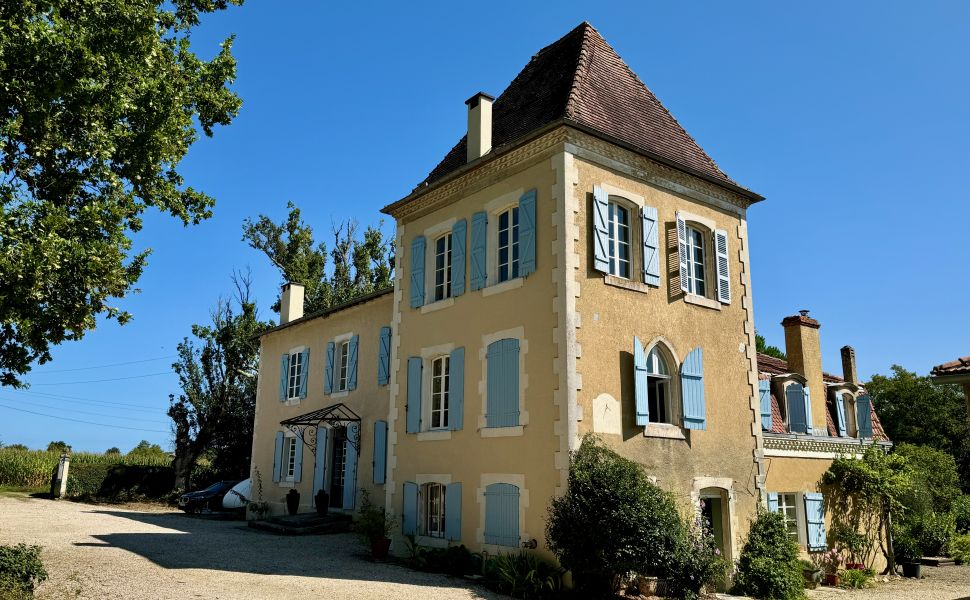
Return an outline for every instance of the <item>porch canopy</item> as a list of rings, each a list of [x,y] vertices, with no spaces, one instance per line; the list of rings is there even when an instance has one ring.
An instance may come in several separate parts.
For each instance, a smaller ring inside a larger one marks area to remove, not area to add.
[[[333,405],[281,421],[280,424],[291,431],[316,455],[316,438],[317,428],[323,424],[333,429],[342,428],[347,431],[347,440],[359,455],[359,436],[361,418],[342,402]],[[348,426],[357,423],[357,427]]]

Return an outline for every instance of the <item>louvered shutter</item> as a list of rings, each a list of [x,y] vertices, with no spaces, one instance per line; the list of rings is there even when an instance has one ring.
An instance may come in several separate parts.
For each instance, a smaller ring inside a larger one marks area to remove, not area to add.
[[[807,530],[807,550],[810,552],[820,552],[827,550],[826,535],[825,530],[823,497],[821,493],[815,492],[806,492],[804,495],[804,500]]]
[[[759,380],[759,388],[760,410],[761,415],[762,429],[766,431],[770,431],[772,427],[772,414],[771,405],[770,380]]]
[[[634,359],[636,424],[639,426],[644,426],[649,424],[648,375],[647,370],[647,358],[646,353],[638,337],[634,337],[634,347],[633,349]]]
[[[333,390],[335,343],[332,341],[327,343],[324,385],[326,394],[331,394]]]
[[[594,185],[592,208],[594,269],[604,273],[609,273],[609,224],[608,213],[609,209],[608,194],[600,187]]]
[[[282,456],[284,436],[283,431],[278,431],[275,435],[274,457],[273,470],[273,482],[280,482],[282,475]]]
[[[329,431],[326,427],[318,426],[316,431],[315,452],[314,479],[313,487],[312,491],[315,499],[316,493],[325,488],[326,474],[326,464],[328,435]]]
[[[803,391],[803,396],[805,415],[805,432],[810,435],[813,434],[813,426],[811,405],[810,392],[809,386],[804,386]]]
[[[390,350],[391,328],[386,326],[381,328],[379,343],[378,384],[382,386],[389,383]]]
[[[768,492],[767,497],[768,511],[774,513],[778,512],[779,508],[779,494],[775,492]]]
[[[729,253],[728,248],[728,236],[727,231],[718,229],[714,231],[714,239],[716,270],[718,300],[723,304],[730,304],[732,299],[730,281]]]
[[[374,434],[374,441],[373,450],[374,454],[373,461],[373,482],[376,484],[384,484],[386,479],[387,428],[387,423],[382,420],[375,421]]]
[[[465,349],[463,347],[454,349],[450,354],[449,364],[448,415],[448,427],[452,430],[461,430],[463,426],[464,380]]]
[[[456,222],[452,228],[452,246],[451,269],[451,294],[453,298],[462,295],[465,290],[465,263],[467,228],[467,222],[464,218]]]
[[[289,362],[289,354],[283,354],[281,361],[280,384],[280,401],[286,401],[288,398],[288,384]]]
[[[509,547],[518,547],[520,539],[519,530],[519,490],[517,486],[505,483],[495,483],[486,487],[485,496],[486,509],[484,538],[486,543]]]
[[[519,220],[519,275],[525,277],[536,271],[536,204],[537,194],[535,189],[526,192],[520,199],[518,212]]]
[[[354,335],[350,340],[348,346],[348,373],[347,390],[355,390],[357,386],[358,344],[359,346],[359,335]]]
[[[422,359],[419,357],[410,357],[408,360],[408,373],[407,390],[406,421],[407,433],[416,433],[420,431],[421,421],[422,365]]]
[[[417,535],[418,506],[418,485],[412,482],[404,482],[403,487],[402,512],[402,535]]]
[[[299,483],[302,478],[302,466],[304,445],[301,439],[299,437],[295,438],[294,451],[295,456],[294,463],[294,483]]]
[[[461,502],[462,488],[461,483],[450,483],[445,488],[445,537],[447,540],[456,541],[461,539],[461,515],[462,509]]]
[[[309,369],[309,361],[310,349],[307,348],[301,352],[301,371],[299,381],[299,398],[306,398],[307,394],[307,384]]]
[[[643,282],[649,285],[656,286],[660,285],[658,213],[655,207],[643,206],[641,210],[641,227],[643,250],[642,262]]]
[[[421,307],[424,303],[425,293],[425,258],[426,240],[424,236],[416,236],[411,244],[410,279],[411,286],[410,291],[410,306],[413,308]]]
[[[510,338],[496,341],[490,344],[487,351],[487,404],[486,427],[500,427],[517,426],[519,422],[519,343],[517,339]]]
[[[471,229],[470,274],[470,287],[473,291],[483,289],[487,282],[487,212],[478,212],[472,215]]]
[[[845,437],[847,434],[846,419],[844,401],[843,397],[841,393],[835,392],[833,401],[836,414],[836,422],[837,432],[840,437]]]
[[[856,400],[857,419],[859,438],[873,438],[873,425],[871,405],[871,399],[869,395],[861,395]]]
[[[706,430],[706,406],[704,388],[703,348],[697,347],[689,353],[681,366],[681,385],[683,416],[683,426],[688,429]]]
[[[686,222],[678,211],[676,214],[676,225],[678,244],[679,270],[679,277],[681,290],[685,293],[689,292],[688,281],[688,272],[689,274],[688,259],[687,230]]]
[[[343,498],[342,509],[351,510],[354,508],[357,488],[357,477],[358,449],[361,441],[360,434],[360,423],[352,423],[347,426],[347,438],[344,443],[345,447]],[[357,449],[351,442],[352,439],[357,441]]]
[[[798,383],[792,383],[785,388],[785,393],[788,416],[789,431],[793,433],[805,433],[807,425],[806,420],[804,395],[802,385]]]

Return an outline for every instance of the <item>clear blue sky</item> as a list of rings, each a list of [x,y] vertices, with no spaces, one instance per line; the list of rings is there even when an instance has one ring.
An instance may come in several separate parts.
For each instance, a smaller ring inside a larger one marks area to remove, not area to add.
[[[265,259],[240,241],[242,219],[264,213],[280,220],[292,199],[322,237],[334,222],[355,218],[363,225],[377,223],[380,207],[409,193],[464,132],[466,98],[480,89],[498,95],[535,52],[588,19],[712,157],[731,177],[768,198],[748,211],[756,324],[771,344],[784,345],[780,319],[805,307],[821,322],[823,360],[828,371],[840,372],[838,347],[855,345],[862,377],[887,372],[894,362],[924,374],[933,365],[970,353],[968,247],[970,205],[965,177],[970,157],[970,3],[815,2],[811,3],[641,2],[605,7],[586,2],[404,3],[282,3],[252,1],[208,20],[193,40],[197,52],[210,57],[219,39],[235,32],[242,110],[235,123],[194,146],[181,168],[188,182],[218,199],[212,220],[186,229],[172,219],[150,213],[135,245],[154,249],[137,294],[121,304],[135,315],[127,327],[105,322],[79,342],[56,348],[54,361],[32,372],[30,394],[0,389],[0,404],[114,426],[88,425],[0,409],[0,441],[39,447],[59,438],[82,450],[129,449],[142,438],[170,447],[167,395],[178,391],[176,376],[168,372],[177,344],[230,288],[231,270],[251,266],[264,319],[280,279]],[[144,375],[135,379],[85,382]]]

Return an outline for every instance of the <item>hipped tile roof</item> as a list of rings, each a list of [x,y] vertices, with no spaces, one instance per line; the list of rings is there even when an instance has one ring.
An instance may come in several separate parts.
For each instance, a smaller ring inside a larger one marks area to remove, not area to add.
[[[970,356],[967,356],[935,366],[931,371],[931,375],[937,376],[956,375],[970,374]]]

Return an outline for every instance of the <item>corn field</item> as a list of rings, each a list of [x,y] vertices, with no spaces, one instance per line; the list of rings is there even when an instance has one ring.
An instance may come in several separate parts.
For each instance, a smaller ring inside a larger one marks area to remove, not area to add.
[[[0,486],[32,488],[48,488],[60,458],[60,452],[50,452],[0,448]],[[170,466],[169,458],[151,458],[143,456],[130,457],[120,454],[104,454],[79,452],[71,454],[71,465],[92,464],[158,466]]]

